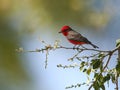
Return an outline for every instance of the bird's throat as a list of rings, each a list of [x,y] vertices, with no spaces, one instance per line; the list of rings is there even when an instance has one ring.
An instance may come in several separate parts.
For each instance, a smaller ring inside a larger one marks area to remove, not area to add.
[[[68,34],[68,32],[63,32],[62,34],[65,36],[69,35]]]

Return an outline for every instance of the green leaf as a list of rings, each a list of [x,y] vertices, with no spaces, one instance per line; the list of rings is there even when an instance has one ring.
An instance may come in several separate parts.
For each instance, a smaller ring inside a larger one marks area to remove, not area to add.
[[[93,67],[93,69],[95,69],[99,68],[102,62],[101,63],[100,59],[95,59],[94,61],[93,59],[91,64]]]
[[[103,82],[109,81],[110,79],[110,74],[108,74],[103,78]]]
[[[87,70],[88,69],[84,69],[83,72],[86,72]]]
[[[86,72],[89,76],[91,72],[91,68],[90,68],[89,69],[88,68]]]
[[[97,73],[96,73],[94,74],[94,78],[96,78],[100,75]]]
[[[105,86],[103,85],[102,85],[99,87],[103,90],[105,90]]]
[[[81,63],[81,66],[84,66],[85,64],[85,62],[83,60]]]
[[[120,45],[120,39],[116,40],[116,47],[119,47]]]
[[[99,90],[103,89],[101,90],[105,90],[105,88],[103,80],[104,78],[102,74],[96,73],[95,72],[94,78],[98,79],[94,82],[94,87],[93,85],[94,90]],[[100,89],[100,88],[101,88],[101,89]]]
[[[98,80],[100,83],[100,85],[103,85],[103,76],[104,75],[100,74],[99,74],[98,78],[99,76]]]
[[[94,82],[93,86],[94,90],[100,90],[100,87],[97,81],[95,82]]]
[[[115,83],[115,74],[111,74],[112,82]]]
[[[80,69],[81,72],[83,69],[82,65],[79,69]]]
[[[100,53],[98,56],[98,58],[100,58],[104,57],[105,54],[104,53]]]
[[[82,71],[83,67],[85,66],[85,62],[83,60],[80,65],[80,69],[79,67],[80,71]]]
[[[102,61],[100,61],[101,65],[100,63],[100,72],[103,72],[103,65]]]
[[[120,62],[119,60],[116,66],[116,70],[119,75],[120,73]]]

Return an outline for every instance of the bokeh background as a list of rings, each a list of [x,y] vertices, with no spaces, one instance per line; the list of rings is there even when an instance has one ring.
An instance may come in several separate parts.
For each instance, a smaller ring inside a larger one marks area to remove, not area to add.
[[[74,84],[86,82],[87,79],[85,74],[80,72],[79,68],[71,69],[67,69],[57,68],[58,64],[68,65],[76,62],[69,62],[66,60],[76,53],[76,51],[70,50],[59,50],[50,52],[48,58],[48,65],[47,69],[44,68],[45,64],[45,53],[19,53],[15,51],[17,48],[21,47],[25,50],[32,50],[39,49],[44,47],[43,43],[40,42],[40,40],[44,40],[47,44],[54,44],[54,40],[60,40],[60,44],[67,47],[67,46],[71,47],[74,45],[69,44],[67,40],[63,36],[58,33],[63,25],[68,25],[88,38],[95,44],[100,47],[101,50],[109,50],[115,48],[115,41],[120,38],[120,0],[0,0],[0,90],[65,90],[65,87]],[[105,90],[114,90],[115,85],[110,83],[109,87]],[[87,90],[87,86],[80,87],[82,88],[70,89],[73,90]],[[115,63],[116,63],[116,59],[111,60],[110,67],[114,67]],[[91,47],[87,45],[87,47]]]

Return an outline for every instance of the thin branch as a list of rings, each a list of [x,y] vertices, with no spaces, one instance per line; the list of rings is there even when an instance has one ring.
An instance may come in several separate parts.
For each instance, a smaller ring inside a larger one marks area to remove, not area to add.
[[[95,49],[82,48],[74,48],[76,50],[80,50],[85,51],[85,50],[89,51],[93,51],[102,52],[106,52],[107,53],[111,51],[109,51],[105,50],[107,51]],[[68,47],[60,46],[57,48],[69,49],[74,49],[70,47]]]
[[[116,83],[115,81],[116,85],[116,90],[119,90],[119,86],[118,84],[119,80],[118,82],[119,79],[119,76],[117,72],[116,79]],[[120,60],[120,45],[118,48],[118,63]]]
[[[67,60],[69,61],[73,61],[73,59],[79,55],[82,51],[83,50],[80,51],[72,57]]]
[[[49,51],[47,49],[46,53],[46,57],[45,64],[45,70],[47,68],[48,62],[48,57]]]
[[[116,87],[116,88],[114,89],[119,90],[118,83],[118,75],[116,78],[116,83],[115,81]]]
[[[120,61],[120,45],[117,50],[118,50],[118,61]]]
[[[87,89],[90,90],[91,90],[91,89],[93,85],[93,84]]]
[[[108,65],[112,55],[109,55],[108,59],[104,67],[103,68],[103,72],[105,69]]]

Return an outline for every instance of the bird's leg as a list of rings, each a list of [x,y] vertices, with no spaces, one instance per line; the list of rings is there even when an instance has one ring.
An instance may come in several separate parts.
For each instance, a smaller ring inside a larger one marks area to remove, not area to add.
[[[79,47],[82,45],[78,45],[77,50],[81,49]]]
[[[81,46],[81,47],[85,49],[87,48],[82,45]]]
[[[76,46],[76,45],[74,45],[73,48],[74,51]]]

